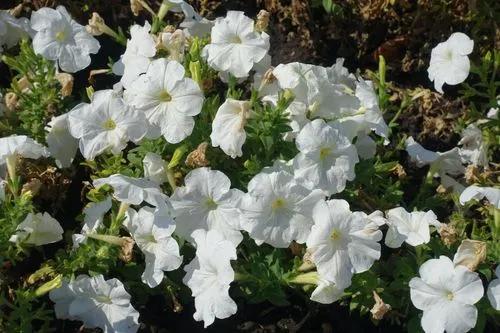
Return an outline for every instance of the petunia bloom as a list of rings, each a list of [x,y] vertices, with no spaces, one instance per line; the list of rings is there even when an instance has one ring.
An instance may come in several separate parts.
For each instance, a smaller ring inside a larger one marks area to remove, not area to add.
[[[473,51],[474,43],[468,36],[463,33],[457,32],[459,33],[454,33],[444,42],[440,43],[432,49],[430,63],[428,70],[429,79],[434,82],[435,89],[442,94],[443,92],[442,88],[443,84],[455,85],[463,82],[468,77],[470,69],[470,62],[468,56]]]
[[[409,284],[411,300],[414,306],[424,312],[421,321],[421,326],[426,333],[440,333],[444,332],[455,333],[463,333],[467,332],[475,326],[478,314],[477,309],[474,305],[483,297],[484,289],[481,280],[477,273],[469,271],[466,267],[460,265],[454,266],[452,261],[448,258],[441,255],[439,259],[431,259],[427,261],[420,267],[419,271],[420,277],[412,278]]]
[[[182,264],[182,257],[179,253],[179,247],[176,240],[171,236],[175,228],[175,224],[168,212],[164,212],[160,209],[154,209],[150,207],[143,207],[137,212],[132,209],[128,209],[126,221],[124,223],[138,246],[144,254],[145,258],[145,270],[142,276],[142,281],[152,288],[158,286],[164,278],[164,271],[171,271],[176,269]]]
[[[367,219],[366,214],[358,212],[351,212],[347,201],[334,199],[327,201],[322,200],[314,207],[313,214],[314,224],[307,240],[307,247],[312,262],[316,265],[318,273],[322,278],[335,284],[338,289],[347,288],[351,283],[351,279],[354,273],[360,273],[368,270],[376,260],[380,258],[382,248],[378,242],[382,239],[382,232]]]
[[[57,166],[61,168],[67,168],[71,165],[78,149],[78,141],[73,137],[69,131],[68,114],[66,113],[53,118],[47,125],[45,129],[47,133],[46,138],[48,149],[51,155],[56,161]]]
[[[8,160],[16,157],[17,154],[25,158],[36,159],[43,157],[48,157],[50,154],[48,150],[43,146],[32,139],[26,136],[20,135],[12,135],[12,136],[0,138],[0,165],[8,164]]]
[[[213,121],[212,126],[212,132],[210,136],[212,142],[212,146],[219,147],[228,155],[232,158],[235,158],[242,155],[242,147],[246,139],[246,133],[244,128],[251,111],[250,109],[250,103],[247,101],[240,101],[228,98],[219,108]]]
[[[137,143],[147,135],[149,129],[149,125],[143,114],[129,107],[117,93],[112,90],[102,90],[94,93],[90,104],[82,103],[78,105],[70,111],[68,118],[69,128],[71,135],[79,140],[79,146],[83,156],[88,160],[92,160],[97,156],[109,150],[114,154],[120,153],[126,146],[129,141]]]
[[[237,207],[243,195],[242,191],[235,189],[230,189],[231,184],[229,178],[222,172],[204,167],[193,170],[187,174],[184,180],[185,186],[176,188],[171,197],[171,202],[175,211],[177,227],[175,232],[186,240],[193,241],[191,235],[196,229],[217,230],[236,246],[242,241],[243,237],[240,231],[241,213]]]
[[[42,214],[40,213],[37,214],[29,213],[25,219],[17,226],[15,234],[9,239],[11,242],[18,243],[23,243],[38,246],[57,242],[62,240],[62,235],[64,231],[58,221],[53,218],[47,213]]]
[[[55,304],[56,318],[63,319],[78,320],[82,321],[84,326],[88,328],[101,328],[104,333],[111,333],[115,332],[126,333],[135,333],[139,328],[138,318],[139,314],[130,303],[131,296],[125,289],[123,284],[117,279],[105,280],[102,275],[91,277],[85,275],[81,275],[71,282],[64,281],[61,287],[50,291],[49,297]]]
[[[255,31],[254,21],[246,16],[241,11],[228,11],[226,18],[217,18],[211,33],[211,42],[203,50],[203,54],[210,66],[219,71],[231,73],[234,77],[239,78],[246,77],[255,64],[260,62],[267,54],[270,47],[269,36],[264,32],[260,33]]]
[[[150,152],[148,152],[145,156],[143,160],[143,165],[145,178],[156,183],[160,185],[167,181],[167,163],[157,154]]]
[[[223,319],[227,318],[236,313],[237,309],[236,303],[230,298],[229,293],[230,284],[233,282],[235,275],[230,263],[231,260],[236,260],[236,250],[234,244],[226,239],[216,230],[211,230],[207,231],[200,229],[193,232],[192,236],[196,244],[196,256],[189,264],[184,267],[186,274],[182,281],[192,290],[192,296],[195,297],[195,305],[196,311],[193,316],[195,320],[199,321],[203,320],[205,328],[213,323],[216,318]]]
[[[386,235],[385,243],[388,247],[397,248],[404,242],[412,246],[416,246],[430,242],[430,230],[429,226],[432,225],[439,229],[440,223],[435,214],[431,211],[424,212],[420,211],[408,212],[402,207],[397,207],[386,212],[387,222],[389,228]]]
[[[498,209],[500,209],[500,189],[491,187],[480,187],[475,185],[471,185],[464,190],[461,194],[459,199],[461,204],[463,205],[473,199],[478,200],[485,198],[489,201],[489,203]]]
[[[103,222],[105,214],[110,210],[112,206],[112,202],[111,197],[108,197],[102,201],[98,202],[93,202],[89,204],[83,209],[84,221],[82,228],[80,233],[72,235],[73,244],[73,248],[78,248],[82,244],[86,242],[89,234],[95,233],[101,226]]]
[[[99,51],[100,45],[96,39],[86,31],[85,27],[73,20],[67,11],[64,6],[58,6],[55,10],[47,7],[42,8],[33,13],[31,17],[31,28],[37,32],[33,39],[33,48],[36,54],[40,54],[47,59],[57,61],[60,68],[64,71],[72,73],[77,72],[89,66],[91,62],[90,54],[94,54]]]
[[[162,134],[169,143],[179,143],[191,134],[195,123],[193,117],[200,113],[202,108],[204,99],[202,91],[196,82],[189,78],[185,78],[185,71],[183,66],[179,63],[175,61],[169,61],[165,59],[156,59],[150,65],[146,73],[142,75],[130,85],[130,88],[125,91],[124,95],[128,103],[134,106],[139,110],[145,112],[147,118],[151,124],[159,127]]]
[[[26,37],[30,34],[31,30],[28,18],[16,18],[9,13],[8,11],[4,10],[0,10],[0,56],[4,46],[10,48],[16,45],[22,38]]]
[[[459,149],[459,153],[464,163],[470,163],[477,166],[488,166],[488,148],[487,144],[483,138],[482,131],[474,124],[470,124],[463,130],[461,139],[457,144],[462,146]]]
[[[498,311],[500,310],[500,265],[498,265],[495,271],[496,279],[494,279],[489,283],[487,291],[487,296],[493,308]]]

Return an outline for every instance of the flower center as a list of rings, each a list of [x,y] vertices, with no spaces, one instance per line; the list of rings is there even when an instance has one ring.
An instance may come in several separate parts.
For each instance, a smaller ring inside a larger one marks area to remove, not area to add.
[[[230,42],[234,44],[241,44],[242,42],[241,38],[238,36],[237,35],[233,36],[231,39],[230,37]]]
[[[103,128],[106,130],[114,130],[116,127],[116,123],[111,119],[106,120],[103,124]]]
[[[172,96],[165,90],[164,90],[160,92],[159,97],[158,97],[161,102],[170,102],[172,100]]]
[[[454,299],[454,295],[453,292],[450,291],[446,293],[446,298],[451,301],[452,300]]]
[[[95,298],[95,300],[101,303],[112,304],[112,300],[109,296],[101,295],[97,295]]]
[[[274,210],[283,208],[286,204],[286,202],[283,198],[279,198],[275,200],[274,200],[271,205],[272,209]]]
[[[207,209],[211,210],[215,210],[218,206],[217,204],[212,198],[208,197],[205,202],[205,205]]]
[[[61,42],[65,40],[66,35],[64,31],[60,31],[56,33],[55,38],[57,41]]]
[[[330,239],[334,240],[335,241],[339,240],[340,239],[342,235],[340,231],[341,230],[334,229],[330,235]]]
[[[146,236],[145,235],[144,239],[146,242],[151,243],[155,243],[157,242],[154,236],[154,235],[151,234]]]
[[[450,61],[452,61],[453,57],[453,52],[451,50],[447,50],[446,53],[446,59]]]
[[[332,148],[327,147],[319,149],[321,150],[320,151],[319,156],[321,161],[325,159],[329,156],[330,156],[332,152]]]

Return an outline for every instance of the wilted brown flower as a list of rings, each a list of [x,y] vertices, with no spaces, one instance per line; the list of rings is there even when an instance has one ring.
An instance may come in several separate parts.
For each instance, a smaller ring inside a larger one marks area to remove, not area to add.
[[[11,92],[7,92],[9,93],[6,93],[4,98],[5,100],[5,104],[6,108],[10,111],[15,111],[15,110],[18,106],[18,97],[15,93]]]
[[[21,193],[24,195],[28,193],[29,192],[31,196],[36,196],[40,190],[42,183],[38,178],[32,178],[31,180],[23,185]]]
[[[481,263],[485,260],[486,256],[486,243],[481,241],[466,239],[463,240],[456,253],[454,257],[454,264],[466,266],[470,271],[475,271],[479,265]]]
[[[209,162],[206,157],[206,151],[208,147],[208,143],[206,142],[201,142],[195,150],[188,154],[187,159],[186,157],[185,164],[189,167],[193,168],[200,167],[204,167],[209,165]]]
[[[130,0],[130,7],[132,12],[134,16],[138,16],[143,9],[142,3],[138,0]]]
[[[452,225],[448,224],[442,224],[438,231],[439,235],[440,235],[441,239],[446,246],[450,246],[451,245],[457,241],[457,234],[456,230]]]
[[[391,310],[391,306],[390,305],[385,303],[377,293],[376,291],[373,291],[373,296],[375,301],[374,305],[370,311],[372,314],[372,318],[376,320],[380,320],[383,319],[384,315]]]
[[[66,73],[60,73],[56,74],[56,80],[60,83],[61,87],[61,95],[64,97],[70,96],[72,93],[74,81],[74,77],[70,74]]]
[[[86,27],[87,32],[92,35],[95,36],[99,36],[103,34],[104,32],[102,29],[103,26],[105,26],[105,22],[103,18],[97,13],[93,11],[91,19],[88,21],[88,25]]]
[[[258,14],[255,26],[255,31],[259,32],[263,32],[267,30],[269,24],[270,18],[270,14],[269,12],[265,10],[261,10]]]
[[[135,243],[133,239],[129,237],[121,237],[122,242],[121,246],[120,259],[125,262],[127,263],[132,261],[133,257],[133,251],[134,245]]]

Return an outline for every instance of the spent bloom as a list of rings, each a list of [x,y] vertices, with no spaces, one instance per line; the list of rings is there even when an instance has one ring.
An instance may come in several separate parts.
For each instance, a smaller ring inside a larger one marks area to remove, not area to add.
[[[319,276],[333,283],[340,289],[349,287],[353,273],[360,273],[368,270],[376,260],[380,258],[381,247],[378,242],[382,239],[382,232],[368,220],[364,213],[350,211],[349,205],[346,201],[333,199],[328,201],[323,200],[316,204],[313,211],[314,224],[307,240],[307,248],[311,256],[311,260],[316,265]]]
[[[240,243],[243,238],[240,232],[241,213],[237,207],[243,195],[242,191],[235,189],[230,189],[231,184],[229,179],[223,172],[204,167],[193,170],[185,176],[185,186],[176,188],[171,198],[171,202],[175,211],[177,227],[175,232],[186,240],[193,241],[191,235],[196,229],[215,230],[219,231],[226,239],[230,241],[236,246]]]
[[[468,36],[463,33],[457,32],[459,33],[454,33],[444,42],[440,43],[432,49],[430,63],[428,70],[429,79],[434,82],[435,89],[442,94],[443,92],[442,88],[443,84],[456,85],[463,82],[469,74],[470,68],[470,62],[468,56],[473,51],[474,43]]]
[[[230,298],[229,293],[230,284],[233,282],[235,275],[230,262],[232,260],[236,260],[236,249],[233,243],[227,240],[216,230],[211,230],[207,231],[199,229],[192,233],[192,237],[196,244],[196,256],[189,264],[184,267],[186,274],[182,281],[192,290],[192,295],[195,299],[195,305],[196,311],[193,316],[195,320],[199,321],[203,320],[205,328],[214,322],[215,318],[224,319],[236,313],[237,309],[236,303]]]
[[[53,218],[47,213],[36,213],[38,214],[29,213],[25,219],[17,226],[15,234],[9,239],[11,242],[18,243],[23,243],[38,246],[57,242],[62,240],[62,235],[64,231],[58,221]]]
[[[176,240],[171,236],[176,227],[168,212],[164,212],[160,209],[156,209],[149,207],[143,207],[138,212],[129,208],[125,225],[130,232],[135,242],[145,255],[145,270],[142,275],[142,281],[152,288],[158,286],[164,278],[164,271],[171,271],[176,269],[182,264],[182,257],[179,253],[179,247]]]
[[[58,6],[55,10],[47,7],[42,8],[33,13],[31,17],[31,28],[37,32],[33,38],[33,48],[36,54],[40,54],[47,59],[57,61],[62,70],[68,72],[73,73],[83,69],[89,66],[91,62],[90,54],[96,54],[100,47],[99,42],[91,35],[86,31],[85,27],[74,21],[63,6]]]
[[[63,319],[78,320],[82,321],[84,326],[88,328],[100,328],[106,333],[120,332],[123,333],[135,333],[139,328],[138,318],[139,314],[130,303],[131,296],[125,289],[123,284],[116,278],[105,280],[102,274],[92,277],[81,275],[71,282],[63,281],[61,287],[50,291],[49,297],[55,304],[56,318]]]
[[[487,296],[493,308],[497,310],[498,312],[500,309],[500,265],[498,265],[495,271],[495,274],[497,278],[492,280],[489,284],[487,291]]]
[[[453,263],[456,265],[461,265],[467,267],[470,271],[475,271],[479,265],[486,259],[486,251],[487,247],[485,242],[476,240],[464,239],[461,243],[456,252],[453,259]]]
[[[404,242],[412,246],[416,246],[430,242],[430,225],[440,228],[440,223],[437,219],[436,215],[431,211],[424,212],[420,211],[408,212],[402,207],[398,207],[390,210],[386,213],[387,221],[389,228],[386,235],[385,243],[388,247],[397,248]]]
[[[477,309],[474,305],[483,297],[484,289],[481,280],[477,273],[469,271],[466,267],[460,265],[454,266],[453,262],[448,258],[441,255],[439,259],[431,259],[427,261],[420,267],[419,271],[420,277],[413,277],[409,283],[411,300],[414,306],[424,312],[421,321],[421,326],[426,333],[439,333],[443,332],[456,333],[467,332],[475,326],[478,314]]]
[[[242,155],[242,147],[246,139],[245,125],[251,111],[249,108],[251,104],[247,101],[241,101],[228,98],[219,108],[212,124],[212,132],[210,136],[212,142],[212,146],[219,147],[228,155],[232,158],[235,158]]]
[[[146,73],[141,76],[131,84],[130,88],[126,90],[124,95],[127,101],[141,111],[145,112],[146,116],[151,124],[159,127],[161,133],[169,143],[179,143],[192,133],[195,123],[193,117],[201,112],[204,99],[203,94],[197,83],[193,80],[185,77],[185,71],[183,66],[179,63],[175,61],[169,61],[165,59],[157,59],[152,62],[148,68]]]
[[[321,119],[316,119],[304,126],[297,137],[296,142],[297,147],[300,152],[294,159],[295,176],[311,183],[316,187],[328,194],[332,194],[342,192],[345,188],[347,180],[353,180],[355,177],[354,167],[359,161],[356,149],[351,143],[349,139],[343,135],[338,129],[326,123]]]
[[[83,209],[84,221],[80,234],[72,234],[73,248],[78,248],[82,244],[86,242],[89,234],[96,233],[102,224],[104,219],[105,214],[110,210],[112,206],[112,202],[111,197],[108,197],[102,201],[98,202],[92,202]]]
[[[83,156],[88,160],[92,160],[97,156],[109,150],[116,155],[124,149],[129,141],[136,143],[145,137],[148,132],[149,125],[143,114],[129,107],[117,93],[112,90],[102,90],[94,93],[90,104],[85,103],[81,103],[71,110],[68,116],[69,129],[72,136],[79,139],[79,146]]]
[[[254,21],[246,16],[241,11],[228,11],[227,16],[216,20],[211,32],[211,42],[203,50],[203,54],[207,59],[208,64],[213,68],[219,71],[228,72],[237,78],[241,78],[246,77],[254,65],[258,63],[265,58],[270,47],[269,36],[264,32],[260,33],[255,31]]]
[[[293,240],[304,244],[313,224],[313,208],[316,203],[324,198],[322,191],[318,190],[311,191],[295,181],[293,175],[284,171],[279,172],[261,173],[257,174],[248,184],[248,191],[241,203],[241,209],[245,218],[241,228],[247,231],[257,244],[267,243],[275,247],[284,248],[289,246]]]
[[[46,136],[46,140],[50,154],[56,161],[57,166],[61,168],[70,167],[78,149],[78,141],[73,137],[69,131],[68,117],[68,113],[52,118],[52,119],[47,125],[45,129],[47,133]]]

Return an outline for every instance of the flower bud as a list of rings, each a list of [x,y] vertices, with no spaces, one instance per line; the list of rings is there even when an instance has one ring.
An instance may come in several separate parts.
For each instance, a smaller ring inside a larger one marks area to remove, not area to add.
[[[375,301],[374,305],[370,311],[372,315],[372,319],[379,320],[383,319],[384,315],[391,310],[391,306],[388,304],[386,304],[376,292],[377,291],[373,291],[373,296]]]
[[[40,297],[46,294],[52,290],[61,287],[62,283],[62,275],[57,275],[55,278],[50,281],[45,283],[41,286],[35,290],[35,295],[36,297]]]
[[[462,265],[467,267],[470,271],[475,271],[481,262],[482,263],[486,258],[486,243],[481,241],[466,239],[464,239],[458,249],[453,261],[455,265]]]
[[[74,81],[74,77],[70,74],[66,73],[60,73],[56,74],[56,80],[60,83],[61,87],[61,95],[64,97],[70,96],[72,93]]]
[[[177,166],[180,162],[183,157],[187,151],[187,147],[184,145],[182,145],[175,150],[173,155],[168,165],[168,168],[171,169]]]

